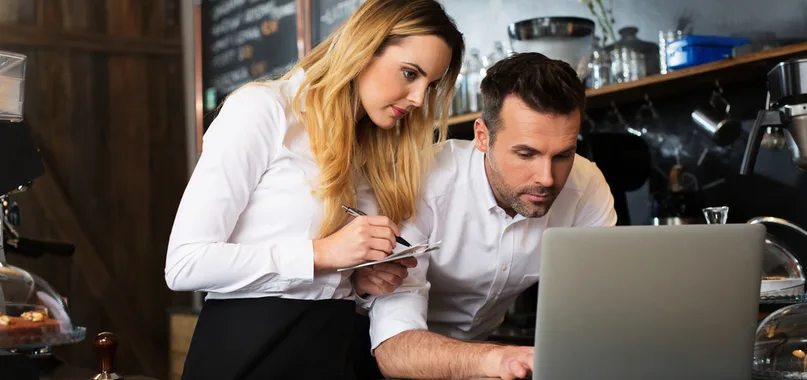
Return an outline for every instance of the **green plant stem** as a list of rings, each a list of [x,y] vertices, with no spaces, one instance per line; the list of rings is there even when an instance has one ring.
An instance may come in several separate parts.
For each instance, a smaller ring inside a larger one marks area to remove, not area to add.
[[[608,32],[610,36],[613,40],[615,49],[619,49],[618,42],[615,36],[610,20],[605,23]],[[595,0],[600,9],[603,14],[603,18],[608,18],[609,14],[603,5],[601,0]],[[613,19],[613,15],[611,10],[611,19]]]
[[[587,1],[586,3],[592,15],[594,15],[596,19],[598,24],[599,24],[603,34],[603,45],[607,44],[608,37],[607,20],[599,14],[597,12],[595,9],[592,1]]]

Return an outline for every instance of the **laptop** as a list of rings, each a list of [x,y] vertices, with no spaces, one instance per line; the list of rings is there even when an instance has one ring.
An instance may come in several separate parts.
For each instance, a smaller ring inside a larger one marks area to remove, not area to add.
[[[753,348],[757,324],[762,261],[766,231],[761,224],[726,224],[718,225],[642,226],[552,228],[545,231],[543,238],[537,310],[533,380],[573,379],[578,380],[610,379],[633,380],[679,380],[683,379],[740,380],[751,379]]]

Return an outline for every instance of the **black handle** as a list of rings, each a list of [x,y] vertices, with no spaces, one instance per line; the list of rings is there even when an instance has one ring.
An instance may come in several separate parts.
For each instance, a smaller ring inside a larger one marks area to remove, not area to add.
[[[727,116],[730,114],[731,107],[727,100],[723,97],[721,92],[714,91],[710,100],[710,104],[716,109]]]
[[[744,155],[740,169],[740,175],[750,175],[753,171],[761,142],[765,132],[764,128],[771,126],[778,126],[782,125],[781,113],[777,110],[763,110],[759,112],[754,124],[751,129]]]
[[[38,257],[44,254],[52,254],[60,256],[72,256],[75,250],[74,244],[59,242],[47,241],[24,238],[17,238],[17,239],[5,237],[3,242],[5,250],[28,256]]]

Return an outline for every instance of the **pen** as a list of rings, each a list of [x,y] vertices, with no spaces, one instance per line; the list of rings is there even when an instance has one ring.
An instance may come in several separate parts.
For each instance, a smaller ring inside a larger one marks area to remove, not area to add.
[[[343,210],[347,213],[355,217],[362,216],[366,216],[366,213],[365,213],[360,210],[344,205],[342,205]],[[409,243],[404,239],[402,237],[396,236],[396,241],[401,244],[407,247],[411,247],[411,244]]]

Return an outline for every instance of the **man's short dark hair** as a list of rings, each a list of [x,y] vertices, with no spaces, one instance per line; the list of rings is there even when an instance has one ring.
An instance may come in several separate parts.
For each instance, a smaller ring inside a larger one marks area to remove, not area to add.
[[[585,87],[575,71],[567,62],[551,59],[542,54],[531,52],[529,53],[518,53],[499,61],[489,68],[481,84],[482,104],[482,118],[488,126],[490,145],[494,142],[496,133],[499,127],[499,118],[504,99],[511,94],[521,99],[528,107],[542,114],[563,115],[572,114],[575,110],[584,111],[586,102]]]

